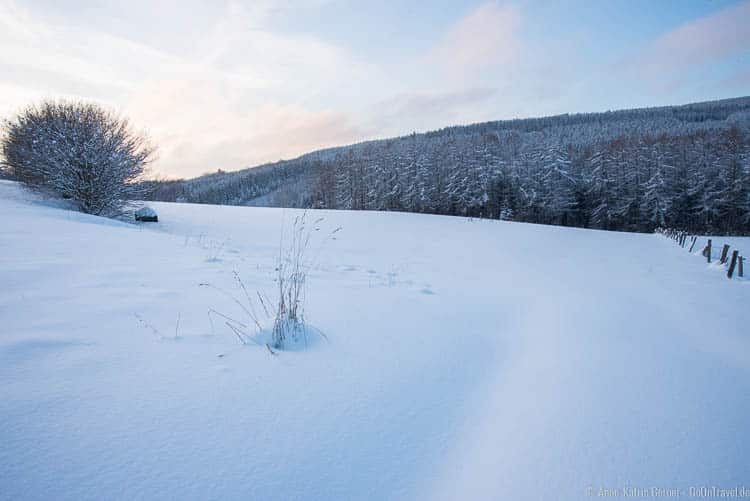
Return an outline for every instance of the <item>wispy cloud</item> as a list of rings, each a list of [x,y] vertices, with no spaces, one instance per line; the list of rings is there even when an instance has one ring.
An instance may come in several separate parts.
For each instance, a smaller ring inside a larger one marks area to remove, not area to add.
[[[626,71],[639,80],[644,79],[663,91],[670,92],[685,84],[684,74],[708,64],[714,64],[725,59],[750,50],[750,1],[745,1],[712,14],[689,22],[660,36],[624,63]]]
[[[744,90],[748,68],[741,60],[750,48],[750,0],[674,28],[664,24],[665,33],[617,67],[610,61],[628,51],[626,47],[614,47],[617,57],[604,50],[586,52],[588,40],[608,40],[606,29],[620,28],[618,23],[605,27],[575,25],[576,13],[554,8],[550,18],[541,16],[551,10],[526,1],[474,0],[452,5],[453,19],[437,14],[434,7],[416,4],[399,9],[369,4],[366,15],[337,0],[132,0],[128,3],[69,0],[62,6],[46,0],[0,0],[0,117],[6,117],[25,105],[46,98],[93,99],[131,118],[134,124],[147,130],[161,151],[154,170],[169,176],[191,176],[220,168],[229,170],[292,157],[317,148],[483,120],[631,105],[637,92],[658,103],[659,91],[694,81],[694,88]],[[351,27],[375,17],[369,33],[377,36],[382,25],[393,40],[373,42]],[[716,65],[732,57],[736,61],[714,76]]]
[[[484,106],[496,93],[495,89],[479,87],[456,91],[400,94],[382,101],[375,106],[370,115],[373,125],[371,130],[385,130],[403,133],[412,130],[426,130],[434,123],[450,124],[461,120],[462,116],[475,112],[477,108]]]
[[[503,5],[490,1],[479,6],[454,25],[445,35],[441,42],[429,56],[435,64],[446,66],[451,71],[472,72],[491,66],[513,63],[518,60],[520,48],[519,32],[521,24],[521,14],[518,8],[510,4]]]
[[[666,66],[672,68],[698,65],[750,49],[750,2],[744,2],[703,18],[688,23],[660,37],[648,48],[644,58],[644,64],[664,70]]]
[[[134,123],[145,127],[161,151],[155,170],[167,176],[190,176],[218,168],[235,169],[301,154],[312,149],[359,140],[362,132],[352,125],[344,112],[336,111],[325,105],[325,94],[338,87],[338,82],[363,83],[377,74],[377,70],[343,49],[310,36],[281,35],[264,29],[262,20],[279,9],[291,8],[295,3],[287,1],[255,3],[248,7],[233,2],[218,10],[193,54],[187,56],[161,50],[141,41],[79,27],[53,25],[31,11],[7,0],[0,0],[0,26],[15,28],[0,31],[0,73],[11,76],[3,79],[0,100],[0,114],[16,112],[21,103],[48,97],[96,100],[128,115]]]

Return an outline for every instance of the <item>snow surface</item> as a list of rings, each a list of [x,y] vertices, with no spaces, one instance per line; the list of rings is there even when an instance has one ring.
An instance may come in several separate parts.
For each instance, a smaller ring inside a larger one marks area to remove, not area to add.
[[[208,308],[239,318],[243,311],[219,289],[239,295],[233,272],[237,272],[250,292],[271,293],[282,225],[287,230],[298,211],[159,203],[160,224],[137,226],[71,212],[40,202],[10,182],[0,183],[0,445],[0,499],[585,499],[586,488],[733,486],[750,484],[750,309],[750,282],[728,279],[664,237],[411,214],[313,211],[322,220],[310,248],[317,264],[308,278],[306,317],[310,328],[325,333],[303,350],[271,354],[263,346],[244,345],[220,322],[209,323]],[[322,240],[341,225],[335,239]]]

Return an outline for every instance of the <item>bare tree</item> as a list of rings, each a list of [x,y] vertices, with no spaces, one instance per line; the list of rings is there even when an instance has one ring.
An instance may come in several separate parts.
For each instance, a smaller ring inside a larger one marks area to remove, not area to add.
[[[144,135],[134,132],[128,121],[94,104],[49,101],[27,108],[14,119],[3,123],[5,133],[0,141],[0,150],[4,158],[2,165],[7,174],[29,186],[73,201],[82,212],[99,215],[115,215],[123,212],[130,201],[142,195],[143,185],[139,183],[147,166],[153,158],[154,150]]]

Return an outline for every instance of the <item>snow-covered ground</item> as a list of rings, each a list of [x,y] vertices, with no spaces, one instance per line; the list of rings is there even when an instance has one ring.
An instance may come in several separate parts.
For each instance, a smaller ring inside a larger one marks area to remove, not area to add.
[[[10,182],[0,187],[0,499],[584,499],[588,489],[723,487],[750,486],[750,282],[728,279],[664,237],[411,214],[313,211],[319,222],[309,253],[316,263],[308,279],[306,319],[328,339],[311,337],[308,349],[271,354],[264,346],[244,345],[220,322],[209,323],[209,308],[240,318],[244,312],[220,289],[243,298],[232,274],[236,271],[251,294],[272,294],[280,234],[299,212],[278,209],[155,204],[161,223],[135,226],[67,211],[37,201]],[[335,239],[323,239],[341,225]]]

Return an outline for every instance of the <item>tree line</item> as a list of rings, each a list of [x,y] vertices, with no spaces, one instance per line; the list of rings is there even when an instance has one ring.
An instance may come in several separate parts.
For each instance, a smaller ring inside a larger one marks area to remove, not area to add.
[[[161,183],[153,186],[155,199],[207,203],[363,210],[388,210],[466,216],[623,231],[649,231],[665,226],[696,232],[750,234],[750,97],[681,106],[484,123],[319,151],[292,160],[232,173],[217,173],[192,180]]]

